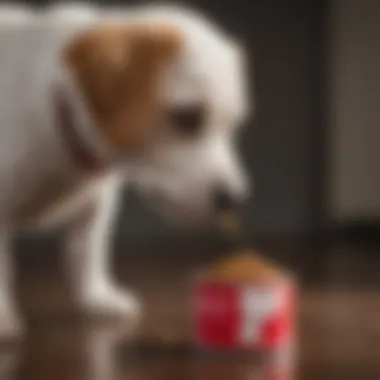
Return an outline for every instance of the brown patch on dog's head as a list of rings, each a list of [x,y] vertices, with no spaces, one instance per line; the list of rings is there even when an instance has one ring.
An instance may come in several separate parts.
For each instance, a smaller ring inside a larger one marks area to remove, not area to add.
[[[181,32],[174,27],[166,24],[136,24],[119,26],[104,26],[80,32],[65,48],[63,56],[64,61],[69,67],[86,101],[92,116],[108,142],[116,149],[133,149],[145,140],[153,130],[155,118],[160,110],[160,85],[164,77],[165,70],[178,52],[181,44]]]

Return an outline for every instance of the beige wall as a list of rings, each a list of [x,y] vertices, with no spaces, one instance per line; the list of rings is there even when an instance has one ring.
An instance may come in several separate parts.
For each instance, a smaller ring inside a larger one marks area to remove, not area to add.
[[[331,126],[330,145],[331,168],[330,175],[330,209],[334,220],[357,218],[380,217],[380,0],[334,0],[331,18],[330,30],[332,39],[330,69],[331,98],[330,119]]]

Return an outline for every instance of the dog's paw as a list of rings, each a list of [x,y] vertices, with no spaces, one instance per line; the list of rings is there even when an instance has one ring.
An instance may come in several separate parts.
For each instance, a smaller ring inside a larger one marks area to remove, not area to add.
[[[81,308],[88,314],[100,317],[113,317],[122,318],[126,317],[135,319],[139,319],[141,315],[141,304],[135,295],[129,292],[120,289],[115,286],[107,285],[97,289],[93,289],[83,297],[81,297],[80,304]]]
[[[12,313],[5,312],[0,309],[0,342],[12,342],[19,341],[23,336],[25,332],[25,327],[21,321],[19,317]]]

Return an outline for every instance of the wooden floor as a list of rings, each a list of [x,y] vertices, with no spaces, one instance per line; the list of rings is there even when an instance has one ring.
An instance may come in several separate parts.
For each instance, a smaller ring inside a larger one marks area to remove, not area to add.
[[[138,331],[117,323],[96,322],[76,317],[54,255],[50,255],[42,249],[33,255],[24,253],[19,257],[21,270],[19,285],[20,302],[28,318],[28,333],[20,345],[0,345],[0,380],[18,379],[23,380],[111,380],[115,379],[138,380],[288,380],[293,379],[376,380],[380,378],[380,306],[379,245],[349,245],[315,249],[301,245],[268,244],[264,247],[268,254],[297,273],[302,291],[300,317],[299,359],[296,364],[297,377],[270,362],[265,362],[255,355],[249,358],[237,355],[222,357],[209,356],[191,349],[189,345],[189,323],[187,309],[189,279],[196,269],[217,256],[215,247],[198,248],[190,243],[180,249],[170,249],[165,245],[150,251],[137,245],[125,255],[123,246],[118,247],[116,271],[122,283],[129,284],[138,292],[146,304],[145,318]]]

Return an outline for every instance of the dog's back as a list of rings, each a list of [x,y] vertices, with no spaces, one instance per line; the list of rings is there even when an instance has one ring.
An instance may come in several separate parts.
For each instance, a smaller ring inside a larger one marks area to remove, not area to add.
[[[50,92],[53,82],[57,77],[59,51],[63,38],[77,28],[86,24],[93,16],[90,8],[87,13],[84,8],[73,17],[74,9],[65,6],[48,9],[38,13],[26,8],[6,6],[1,6],[0,11],[0,183],[0,214],[5,217],[24,195],[32,193],[42,177],[55,170],[55,166],[63,164],[64,154],[54,120]]]

